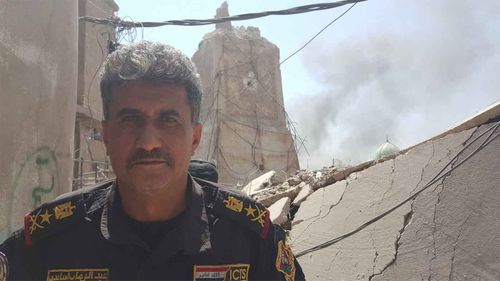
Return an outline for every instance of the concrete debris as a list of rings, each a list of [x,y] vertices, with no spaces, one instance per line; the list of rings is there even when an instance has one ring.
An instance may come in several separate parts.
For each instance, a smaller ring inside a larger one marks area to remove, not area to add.
[[[462,143],[469,138],[472,132],[465,132],[452,138],[447,138],[435,143],[428,143],[394,159],[380,163],[353,174],[346,179],[317,190],[304,201],[295,215],[290,234],[291,244],[295,252],[299,252],[349,232],[404,200],[434,176],[449,159],[451,150],[454,156],[462,147]],[[327,280],[329,276],[335,276],[340,280],[375,280],[388,268],[392,268],[398,258],[398,268],[401,261],[398,256],[405,244],[401,244],[407,230],[420,223],[428,224],[432,222],[433,207],[429,206],[423,211],[432,216],[421,221],[415,221],[417,216],[410,201],[381,220],[370,225],[358,233],[333,245],[299,258],[306,275],[311,280]],[[414,280],[414,276],[421,276],[422,272],[412,275],[401,271],[391,277],[380,280]],[[407,242],[416,245],[423,245],[429,241],[428,237],[421,241],[416,239]],[[440,189],[438,185],[431,189],[436,197]],[[415,248],[432,253],[432,248]],[[359,166],[345,170],[350,171],[358,170]],[[431,204],[437,201],[428,199],[424,201]],[[413,262],[408,262],[409,267],[415,266]],[[432,278],[432,280],[442,280],[442,278]]]
[[[276,171],[269,171],[248,183],[242,190],[242,192],[250,196],[267,187],[270,187],[272,184],[272,178],[276,175]]]
[[[275,190],[271,189],[267,189],[253,197],[257,200],[257,201],[266,206],[270,206],[282,198],[286,197],[292,200],[298,195],[305,183],[302,183],[296,186],[290,187],[286,182]]]
[[[302,256],[298,257],[308,280],[340,280],[500,280],[500,263],[494,262],[500,255],[500,244],[491,241],[500,241],[500,207],[500,191],[497,187],[500,180],[500,137],[494,139],[495,131],[491,132],[488,145],[484,145],[488,129],[500,131],[492,123],[422,143],[398,154],[375,161],[370,161],[351,167],[326,167],[317,171],[301,170],[279,184],[270,184],[271,175],[267,176],[268,185],[251,196],[269,208],[272,221],[290,230],[289,239],[294,252],[298,253],[343,235],[363,226],[360,231],[331,245]],[[439,179],[416,197],[373,223],[364,224],[395,206],[427,185],[448,164]],[[464,159],[468,160],[461,165],[457,164]],[[456,154],[460,156],[451,161]]]
[[[288,221],[288,214],[290,210],[290,205],[291,201],[289,197],[284,197],[276,202],[268,208],[268,209],[270,213],[270,218],[273,223],[281,225]]]
[[[306,184],[300,191],[292,203],[292,205],[296,206],[300,206],[300,205],[308,196],[314,192],[314,191],[310,185],[308,184]]]
[[[355,166],[339,168],[337,167],[325,167],[321,170],[317,171],[300,170],[294,175],[286,179],[283,173],[278,173],[271,171],[253,180],[242,189],[242,192],[252,197],[267,207],[284,197],[288,197],[293,201],[304,186],[308,185],[308,189],[301,195],[307,197],[310,193],[309,189],[316,190],[332,184],[338,181],[343,180],[350,175],[373,165],[375,161],[369,161]],[[296,207],[301,203],[295,203]]]
[[[292,186],[300,184],[302,181],[300,177],[296,175],[294,176],[289,178],[287,181],[290,186]]]

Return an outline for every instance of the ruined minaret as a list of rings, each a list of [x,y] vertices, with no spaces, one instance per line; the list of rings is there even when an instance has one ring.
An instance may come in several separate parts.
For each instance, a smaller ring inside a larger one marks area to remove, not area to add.
[[[202,102],[201,121],[204,126],[202,142],[194,158],[216,161],[219,171],[221,184],[233,185],[238,184],[243,185],[252,179],[270,170],[288,173],[296,171],[299,167],[297,155],[293,139],[287,125],[284,109],[278,47],[261,36],[258,27],[233,27],[230,22],[216,24],[216,30],[205,35],[193,57],[201,77],[204,91]],[[224,2],[215,14],[217,18],[229,16],[228,5]]]

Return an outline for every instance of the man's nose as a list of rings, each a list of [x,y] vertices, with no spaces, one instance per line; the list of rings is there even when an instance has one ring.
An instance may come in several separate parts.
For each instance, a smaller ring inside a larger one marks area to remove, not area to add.
[[[159,130],[151,123],[153,122],[147,122],[142,129],[140,133],[137,137],[136,144],[136,148],[140,148],[147,151],[151,151],[158,148],[161,148],[161,138]]]

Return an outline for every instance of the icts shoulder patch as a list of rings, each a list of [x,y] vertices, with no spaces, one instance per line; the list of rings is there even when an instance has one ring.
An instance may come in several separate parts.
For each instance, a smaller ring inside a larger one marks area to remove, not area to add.
[[[220,215],[226,216],[243,224],[247,227],[259,234],[260,238],[265,238],[269,232],[269,228],[271,224],[269,216],[269,211],[261,204],[256,202],[250,198],[246,197],[243,195],[224,190],[219,189],[216,195],[214,206],[213,208],[214,212]]]
[[[49,235],[62,228],[67,226],[76,221],[85,215],[85,210],[83,200],[83,195],[80,194],[70,198],[65,198],[44,204],[30,213],[24,216],[24,236],[26,245],[30,246],[38,240]]]
[[[8,277],[9,272],[9,268],[8,261],[5,255],[1,252],[0,253],[0,281],[6,281]]]

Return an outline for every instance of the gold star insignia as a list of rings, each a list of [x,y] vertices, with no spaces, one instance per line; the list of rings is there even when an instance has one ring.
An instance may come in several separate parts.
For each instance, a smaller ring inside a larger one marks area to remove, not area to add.
[[[45,222],[49,224],[50,224],[50,217],[54,215],[50,214],[49,214],[48,210],[45,210],[45,213],[41,214],[40,217],[42,218],[41,223],[43,224]]]
[[[248,208],[244,208],[247,212],[247,216],[255,216],[255,211],[257,210],[251,207],[253,206],[249,205]]]

